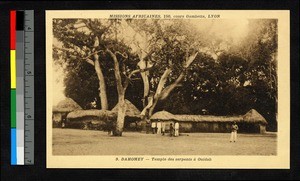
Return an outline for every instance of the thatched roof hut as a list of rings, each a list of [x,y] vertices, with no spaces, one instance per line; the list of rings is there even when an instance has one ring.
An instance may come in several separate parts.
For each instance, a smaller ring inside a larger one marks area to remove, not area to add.
[[[115,122],[117,118],[117,113],[112,111],[104,110],[91,109],[89,110],[78,110],[71,112],[67,115],[67,118],[66,127],[71,128],[87,129],[98,130],[108,130]]]
[[[267,122],[263,116],[259,114],[256,110],[252,109],[250,111],[243,116],[223,116],[203,115],[174,115],[166,111],[161,111],[154,114],[150,119],[153,120],[170,120],[182,122],[219,122],[221,123],[232,122],[243,123],[241,122],[250,123],[256,123],[267,124]]]
[[[243,120],[243,117],[241,116],[219,116],[201,115],[175,115],[170,113],[166,111],[160,111],[152,115],[150,119],[153,120],[170,120],[182,122],[232,122],[234,121],[239,122]]]
[[[126,111],[126,115],[127,117],[140,118],[140,113],[141,113],[136,106],[129,101],[130,100],[125,99]],[[118,110],[118,104],[110,111],[115,112],[119,111]]]
[[[264,125],[268,124],[265,118],[254,109],[251,109],[250,111],[246,113],[243,117],[244,122],[251,123],[260,123]]]
[[[70,98],[66,98],[65,100],[60,101],[57,105],[53,107],[53,112],[70,112],[76,110],[80,110],[82,109],[74,100]]]
[[[153,120],[176,120],[175,117],[176,116],[166,111],[159,111],[152,115],[150,119]]]
[[[100,119],[106,120],[108,118],[116,118],[118,113],[106,110],[102,110],[92,109],[90,110],[77,110],[69,113],[67,117],[68,119],[72,119],[88,117],[98,117]]]
[[[151,120],[160,120],[168,123],[176,121],[180,122],[180,131],[183,132],[227,132],[227,133],[231,131],[231,126],[233,122],[237,122],[239,126],[239,132],[256,133],[266,133],[266,126],[267,122],[258,112],[253,109],[243,116],[242,115],[236,116],[224,116],[202,115],[174,115],[166,111],[161,111],[156,113],[152,115]],[[166,126],[166,130],[168,129]]]

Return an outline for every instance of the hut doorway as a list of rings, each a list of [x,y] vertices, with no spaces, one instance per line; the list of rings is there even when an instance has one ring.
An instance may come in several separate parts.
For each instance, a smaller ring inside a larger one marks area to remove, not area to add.
[[[63,129],[66,125],[67,114],[62,114],[61,119],[61,126]]]
[[[243,133],[260,133],[260,125],[251,123],[238,123],[239,128],[238,132]]]

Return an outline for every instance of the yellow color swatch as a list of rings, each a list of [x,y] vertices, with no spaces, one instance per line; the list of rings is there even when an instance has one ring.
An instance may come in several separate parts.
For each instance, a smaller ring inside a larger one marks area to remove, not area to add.
[[[16,89],[16,50],[10,50],[10,62],[11,78],[11,89]]]

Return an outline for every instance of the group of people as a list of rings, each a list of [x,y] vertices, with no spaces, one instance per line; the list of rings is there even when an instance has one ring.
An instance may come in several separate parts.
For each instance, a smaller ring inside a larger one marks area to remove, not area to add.
[[[152,134],[158,134],[165,135],[166,131],[166,123],[162,121],[156,121],[158,122],[147,120],[146,125],[146,133],[148,134],[150,131],[151,128]],[[175,122],[174,126],[173,123],[170,123],[169,129],[169,133],[172,138],[172,136],[176,137],[179,136],[179,123],[177,122]]]
[[[146,125],[146,133],[149,134],[151,128],[152,134],[158,134],[165,135],[166,129],[166,123],[163,121],[156,121],[158,122],[147,120]],[[172,136],[176,137],[179,136],[179,122],[178,124],[177,120],[173,126],[173,123],[170,123],[169,129],[169,133],[172,138]],[[230,142],[236,142],[237,140],[237,136],[238,126],[236,122],[234,122],[231,127],[231,131]]]

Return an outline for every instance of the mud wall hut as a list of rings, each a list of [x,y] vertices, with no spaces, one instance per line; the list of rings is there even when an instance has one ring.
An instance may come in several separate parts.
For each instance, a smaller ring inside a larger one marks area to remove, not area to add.
[[[133,104],[129,101],[130,100],[125,99],[126,112],[125,115],[124,130],[127,131],[140,131],[142,129],[142,125],[140,113],[141,113],[139,109]],[[118,103],[112,110],[113,112],[117,112],[119,107]]]
[[[67,114],[75,110],[80,110],[82,109],[74,100],[70,98],[66,98],[58,103],[57,105],[52,108],[52,119],[53,127],[60,127],[64,126],[63,120],[66,120]]]
[[[113,124],[117,117],[117,113],[107,110],[102,110],[93,109],[89,110],[77,110],[69,113],[67,117],[66,126],[68,128],[84,129],[89,130],[105,130],[105,131],[111,128]]]
[[[174,115],[176,120],[180,123],[181,127],[181,132],[230,132],[232,123],[237,121],[237,123],[242,121],[242,116],[221,116],[201,115]]]
[[[174,126],[176,120],[175,115],[169,112],[165,111],[160,111],[158,112],[157,112],[151,116],[150,120],[152,121],[150,122],[156,122],[160,121],[165,123],[165,131],[169,133],[170,127],[171,122]],[[182,132],[182,129],[181,130]]]
[[[95,109],[87,110],[77,110],[69,113],[67,117],[67,122],[66,127],[71,128],[83,129],[102,130],[106,131],[112,128],[115,123],[117,119],[118,103],[111,111],[109,110],[99,110]],[[130,101],[126,100],[125,101],[126,111],[125,115],[124,130],[128,131],[132,130],[133,131],[141,130],[140,113],[140,112]]]
[[[260,133],[262,134],[266,132],[266,125],[268,124],[265,118],[259,113],[254,109],[252,109],[249,111],[244,115],[243,116],[243,122],[240,123],[239,128],[243,130],[251,130],[253,132]]]
[[[177,120],[180,125],[180,132],[230,132],[232,123],[235,122],[239,125],[239,132],[244,133],[266,133],[266,128],[267,122],[256,110],[252,109],[244,115],[236,116],[223,116],[201,115],[174,115],[170,113],[165,111],[161,111],[154,114],[150,119],[152,121],[164,121],[166,125],[166,130],[170,130],[169,129],[170,122],[174,124]]]

